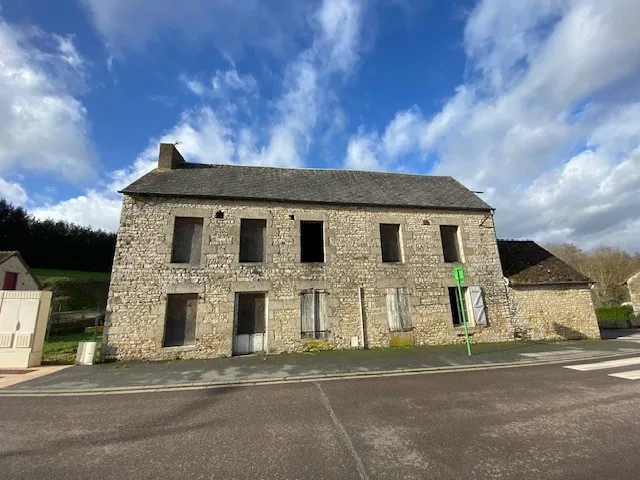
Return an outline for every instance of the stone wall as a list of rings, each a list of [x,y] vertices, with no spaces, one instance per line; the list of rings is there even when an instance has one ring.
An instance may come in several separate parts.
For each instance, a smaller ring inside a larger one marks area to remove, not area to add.
[[[627,284],[630,296],[630,300],[633,306],[633,310],[634,314],[637,318],[640,318],[640,271],[633,276],[628,279]]]
[[[103,352],[106,357],[124,359],[202,358],[232,355],[235,293],[246,291],[267,292],[267,351],[271,353],[302,350],[304,346],[300,331],[300,292],[311,287],[328,291],[327,310],[330,327],[329,344],[332,348],[349,348],[354,337],[360,337],[360,313],[358,287],[362,287],[367,347],[389,346],[391,340],[386,311],[385,288],[402,287],[409,291],[413,328],[409,340],[417,345],[463,342],[461,328],[453,326],[447,288],[453,285],[451,264],[444,263],[439,224],[459,225],[467,285],[482,286],[489,326],[472,329],[474,342],[513,340],[513,327],[509,321],[506,290],[499,261],[492,216],[487,212],[432,211],[271,203],[125,196],[111,279]],[[198,293],[196,342],[193,346],[162,347],[167,293]],[[204,217],[201,265],[170,264],[173,222],[176,216]],[[246,264],[238,263],[240,218],[259,218],[267,220],[265,262]],[[324,220],[326,260],[324,264],[300,263],[300,220]],[[400,227],[404,263],[381,263],[379,223],[398,223]],[[222,211],[224,218],[215,218]]]
[[[511,313],[514,324],[521,328],[526,338],[534,340],[601,338],[590,291],[587,285],[578,286],[566,285],[567,286],[543,285],[541,286],[514,286],[508,288]]]

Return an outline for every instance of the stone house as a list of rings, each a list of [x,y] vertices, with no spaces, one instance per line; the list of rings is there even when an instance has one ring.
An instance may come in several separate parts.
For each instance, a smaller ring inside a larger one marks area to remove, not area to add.
[[[511,318],[519,336],[534,340],[600,338],[598,325],[591,294],[592,281],[582,274],[532,241],[498,240],[498,247],[508,293]]]
[[[2,290],[10,290],[29,291],[40,290],[41,286],[35,276],[30,272],[29,268],[18,251],[0,251],[0,285],[2,285]]]
[[[526,311],[530,308],[527,291],[505,286],[491,207],[451,177],[355,171],[191,164],[184,160],[173,144],[161,144],[158,167],[122,190],[124,198],[107,306],[102,355],[110,359],[206,358],[258,352],[272,353],[298,351],[310,348],[352,348],[463,343],[462,311],[467,313],[474,342],[510,341],[520,331],[514,320],[521,317],[530,322],[552,322],[546,317],[539,321]],[[584,311],[587,327],[576,317],[567,318],[567,324],[594,337],[587,302],[589,281],[569,285],[545,285],[537,290],[544,301],[575,301]],[[466,278],[460,295],[454,285],[452,268],[463,265]],[[535,336],[558,335],[546,326],[535,330]],[[511,311],[515,303],[525,310],[517,315]]]
[[[474,341],[506,341],[514,338],[498,252],[491,207],[451,177],[351,171],[187,164],[172,144],[161,144],[158,168],[126,187],[109,292],[103,350],[106,358],[135,359],[203,358],[262,351],[269,353],[304,350],[311,342],[333,348],[368,347],[411,344],[442,344],[463,341],[460,308],[467,310]],[[462,303],[455,290],[451,267],[464,264],[465,278]]]
[[[629,292],[630,298],[631,303],[633,307],[633,312],[636,317],[640,319],[640,271],[638,271],[630,276],[625,282]]]

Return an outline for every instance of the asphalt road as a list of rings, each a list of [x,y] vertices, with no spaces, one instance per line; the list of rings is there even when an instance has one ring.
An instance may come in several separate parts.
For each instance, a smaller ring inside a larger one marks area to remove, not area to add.
[[[113,478],[161,479],[169,478],[268,479],[492,479],[639,479],[640,463],[640,382],[606,376],[612,370],[581,372],[550,365],[507,369],[266,386],[157,393],[30,398],[0,397],[0,478],[54,478],[58,479]]]

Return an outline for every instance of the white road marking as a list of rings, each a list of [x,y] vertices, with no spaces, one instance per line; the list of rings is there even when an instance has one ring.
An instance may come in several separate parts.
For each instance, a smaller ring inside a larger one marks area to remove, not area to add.
[[[615,373],[608,374],[608,376],[614,377],[631,380],[636,380],[640,379],[640,370],[634,370],[630,371]]]
[[[621,367],[633,365],[640,364],[640,357],[632,357],[623,359],[611,360],[585,364],[564,366],[564,368],[581,371],[588,371],[605,369]]]

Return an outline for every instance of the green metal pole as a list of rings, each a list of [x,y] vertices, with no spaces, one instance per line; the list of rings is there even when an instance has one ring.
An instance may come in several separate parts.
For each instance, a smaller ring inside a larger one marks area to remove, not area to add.
[[[467,351],[469,358],[472,355],[468,330],[467,320],[466,315],[466,310],[464,307],[463,297],[462,294],[461,285],[459,281],[456,282],[457,286],[458,296],[459,297],[460,311],[462,316],[465,335],[466,341]]]

